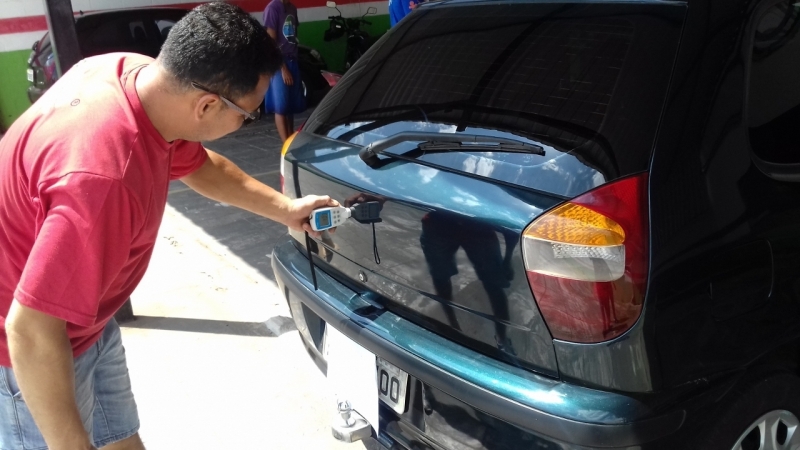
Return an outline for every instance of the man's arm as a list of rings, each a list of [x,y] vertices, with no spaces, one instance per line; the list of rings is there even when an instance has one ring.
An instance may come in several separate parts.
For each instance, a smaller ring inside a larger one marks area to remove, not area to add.
[[[12,304],[5,324],[10,355],[14,373],[22,395],[42,435],[51,450],[72,449],[81,450],[94,448],[84,427],[76,404],[73,358],[72,350],[66,331],[65,321],[27,307],[14,300]]]
[[[293,78],[290,70],[289,70],[287,65],[283,62],[281,66],[281,72],[284,83],[288,86],[293,86]],[[269,36],[277,43],[277,30],[270,27],[267,27],[266,29]]]
[[[195,191],[209,198],[241,208],[284,224],[296,230],[306,231],[315,236],[320,234],[312,230],[307,219],[313,209],[329,206],[338,206],[338,202],[326,196],[309,195],[300,199],[292,200],[248,175],[226,158],[206,148],[209,157],[199,169],[181,180]]]

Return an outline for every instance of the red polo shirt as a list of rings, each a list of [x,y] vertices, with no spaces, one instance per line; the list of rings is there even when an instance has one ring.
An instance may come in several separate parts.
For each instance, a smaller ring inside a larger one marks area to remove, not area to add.
[[[14,298],[26,306],[65,320],[75,357],[96,342],[105,325],[124,303],[141,279],[149,262],[165,207],[169,181],[190,174],[205,162],[207,155],[201,144],[183,141],[165,142],[145,113],[135,89],[134,81],[139,69],[153,60],[144,56],[118,53],[89,58],[76,65],[14,123],[0,142],[0,365],[11,366],[4,320]]]

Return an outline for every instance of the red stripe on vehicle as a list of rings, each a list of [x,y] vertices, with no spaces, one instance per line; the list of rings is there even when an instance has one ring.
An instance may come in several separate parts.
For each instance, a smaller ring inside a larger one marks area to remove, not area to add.
[[[46,19],[44,15],[38,16],[30,16],[4,19],[0,19],[0,35],[6,34],[21,33],[37,31],[45,31],[48,29]],[[262,12],[270,0],[233,0],[228,2],[239,6],[246,11],[252,13]],[[300,8],[321,7],[325,7],[325,2],[321,0],[292,0],[296,7]],[[158,7],[173,7],[190,9],[206,2],[194,2],[192,3],[181,3],[166,5],[158,5]],[[338,0],[337,4],[351,4],[364,3],[363,1],[355,0]],[[87,13],[100,11],[83,11]]]

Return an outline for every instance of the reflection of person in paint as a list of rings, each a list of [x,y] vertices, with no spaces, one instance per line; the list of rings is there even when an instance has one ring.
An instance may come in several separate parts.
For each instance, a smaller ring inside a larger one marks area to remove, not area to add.
[[[491,305],[495,318],[496,339],[498,347],[507,353],[514,354],[507,339],[505,325],[496,320],[506,321],[509,319],[508,300],[503,289],[510,285],[509,280],[513,278],[513,271],[511,267],[511,257],[518,240],[513,234],[504,234],[505,246],[505,255],[502,255],[497,230],[485,224],[435,211],[427,214],[422,219],[422,233],[420,241],[429,269],[437,296],[448,302],[454,301],[451,277],[459,273],[455,256],[459,248],[463,248],[475,271],[476,276],[481,282]],[[445,305],[445,312],[452,328],[460,329],[452,305]]]

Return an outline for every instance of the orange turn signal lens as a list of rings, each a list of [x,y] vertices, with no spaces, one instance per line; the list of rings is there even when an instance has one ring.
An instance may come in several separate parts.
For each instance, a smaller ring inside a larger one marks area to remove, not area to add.
[[[283,145],[281,152],[281,157],[285,156],[295,137],[297,136],[298,132],[296,132],[287,138]]]
[[[281,151],[280,164],[280,184],[281,192],[285,194],[284,165],[284,159],[295,137],[297,136],[298,132],[294,132],[291,136],[290,135],[284,143]]]
[[[523,234],[523,254],[526,269],[530,272],[567,279],[595,282],[612,281],[623,276],[625,265],[625,231],[617,222],[604,215],[586,207],[573,203],[566,203],[544,214],[527,227]]]
[[[615,221],[603,215],[583,206],[571,203],[566,203],[545,214],[529,226],[524,233],[524,237],[561,243],[588,246],[611,246],[622,245],[625,240],[625,233],[622,227]]]

